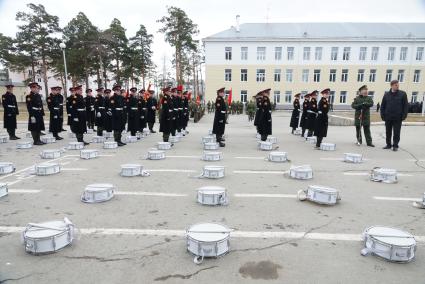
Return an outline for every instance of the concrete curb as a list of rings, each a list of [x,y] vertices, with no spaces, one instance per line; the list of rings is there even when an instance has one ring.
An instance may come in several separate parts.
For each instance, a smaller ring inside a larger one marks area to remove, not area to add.
[[[329,125],[336,126],[354,126],[354,118],[345,117],[336,115],[330,115],[329,118]],[[425,122],[403,122],[402,125],[405,126],[425,126]],[[379,122],[371,122],[371,125],[383,125],[385,124],[384,120]]]

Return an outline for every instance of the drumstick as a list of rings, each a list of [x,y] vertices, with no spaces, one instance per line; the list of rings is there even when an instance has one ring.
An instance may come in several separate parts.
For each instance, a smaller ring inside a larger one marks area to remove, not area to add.
[[[373,235],[369,235],[367,236],[376,237],[382,237],[397,238],[413,238],[414,240],[414,236],[400,236],[384,235],[379,235],[371,234]]]

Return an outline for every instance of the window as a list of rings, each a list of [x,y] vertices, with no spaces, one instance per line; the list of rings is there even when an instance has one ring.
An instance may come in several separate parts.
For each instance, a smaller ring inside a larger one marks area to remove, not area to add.
[[[275,69],[274,72],[274,82],[280,82],[281,80],[281,69]]]
[[[40,84],[41,82],[41,78],[38,78],[37,80]]]
[[[241,60],[247,60],[248,58],[248,47],[241,47]]]
[[[412,92],[411,101],[411,103],[416,103],[417,102],[418,92]]]
[[[397,80],[400,82],[404,82],[404,76],[405,70],[398,70],[398,75]]]
[[[332,104],[334,103],[335,95],[335,91],[330,91],[329,99],[329,103]]]
[[[310,47],[304,47],[303,50],[303,60],[310,60]]]
[[[347,82],[348,80],[348,69],[342,69],[341,82]]]
[[[393,61],[394,59],[395,49],[397,48],[393,47],[389,47],[388,50],[388,55],[387,57],[388,61]]]
[[[30,68],[28,71],[28,76],[32,76],[32,70]]]
[[[248,102],[247,101],[247,91],[245,90],[241,90],[240,97],[240,101],[244,103]]]
[[[424,47],[417,47],[416,56],[416,60],[418,60],[418,61],[423,59],[423,57]]]
[[[386,71],[385,82],[390,82],[392,79],[392,71],[394,70],[388,69]]]
[[[340,98],[339,103],[344,104],[346,103],[347,96],[347,92],[345,91],[341,91],[340,94]]]
[[[401,47],[400,52],[400,61],[406,61],[407,55],[408,47]]]
[[[232,47],[225,47],[225,60],[232,60]]]
[[[343,54],[343,60],[348,61],[350,57],[351,48],[349,47],[344,47]]]
[[[371,60],[373,61],[377,61],[378,59],[379,51],[379,47],[372,47]]]
[[[367,54],[367,47],[360,47],[359,60],[362,61],[366,60]]]
[[[286,82],[292,82],[293,80],[293,69],[286,69]]]
[[[303,69],[302,72],[302,82],[308,82],[309,72],[309,70],[307,69]]]
[[[373,101],[374,97],[374,91],[369,91],[368,94],[368,96],[372,98]]]
[[[290,61],[294,59],[294,47],[287,47],[287,60]]]
[[[329,81],[331,82],[335,82],[336,80],[336,69],[330,69],[330,74]]]
[[[246,82],[247,80],[247,69],[241,69],[241,82]]]
[[[39,76],[41,73],[41,69],[39,69],[36,71]]]
[[[232,72],[231,71],[233,70],[229,69],[225,69],[225,81],[230,82],[232,79],[232,74],[231,74]]]
[[[274,102],[275,104],[279,104],[280,102],[280,91],[274,91],[274,97],[273,95]]]
[[[332,47],[331,52],[331,60],[336,61],[338,57],[338,47]]]
[[[414,70],[414,73],[413,82],[418,83],[420,80],[420,70]]]
[[[316,47],[315,50],[315,60],[322,60],[322,52],[323,48],[321,47]]]
[[[320,71],[322,70],[318,69],[315,69],[314,72],[314,76],[313,81],[316,82],[320,82]]]
[[[282,47],[275,47],[275,60],[280,61],[282,58]]]
[[[259,82],[264,82],[265,80],[265,69],[257,69],[256,74],[256,81]]]
[[[370,69],[369,78],[369,82],[375,82],[376,80],[376,69]]]
[[[261,60],[262,61],[266,59],[266,47],[257,47],[257,60]]]
[[[306,91],[301,91],[301,94],[300,99],[303,100],[305,96],[308,92]]]
[[[359,82],[363,82],[364,80],[364,74],[365,70],[363,69],[359,69],[358,72],[357,81]]]
[[[292,101],[292,91],[286,91],[285,94],[285,103],[291,103]]]

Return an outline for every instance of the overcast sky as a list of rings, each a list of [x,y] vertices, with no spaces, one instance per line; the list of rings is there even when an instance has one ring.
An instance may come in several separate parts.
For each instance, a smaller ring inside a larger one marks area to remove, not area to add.
[[[162,34],[156,33],[161,25],[155,21],[166,14],[166,6],[175,6],[183,9],[194,22],[199,25],[200,34],[196,37],[200,39],[226,29],[235,24],[235,16],[239,14],[241,18],[241,23],[258,22],[334,22],[342,21],[357,22],[425,22],[425,0],[268,0],[259,1],[247,0],[117,0],[74,0],[70,1],[56,0],[38,0],[31,3],[44,5],[48,13],[59,16],[61,27],[65,26],[78,12],[83,11],[93,23],[101,29],[106,29],[114,17],[118,18],[126,29],[128,37],[134,36],[140,24],[144,24],[149,32],[154,35],[154,61],[162,69],[162,60],[165,55],[168,63],[173,53],[172,49],[164,42]],[[17,31],[17,22],[15,18],[17,12],[27,10],[26,4],[32,2],[21,0],[0,0],[0,33],[13,37]]]

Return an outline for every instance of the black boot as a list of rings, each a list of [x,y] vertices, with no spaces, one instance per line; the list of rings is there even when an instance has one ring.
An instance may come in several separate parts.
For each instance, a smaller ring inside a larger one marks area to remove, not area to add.
[[[15,138],[14,131],[12,130],[7,130],[7,131],[9,135],[9,140],[16,140],[19,138]]]
[[[34,142],[33,144],[36,145],[44,145],[45,143],[40,140],[40,132],[34,131],[31,132]]]

